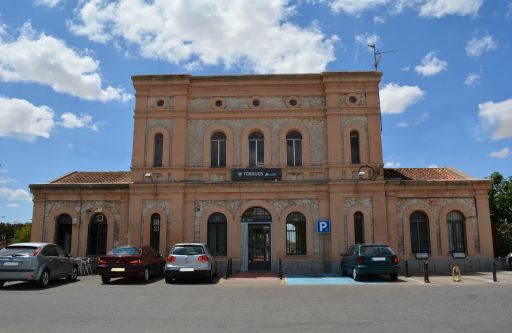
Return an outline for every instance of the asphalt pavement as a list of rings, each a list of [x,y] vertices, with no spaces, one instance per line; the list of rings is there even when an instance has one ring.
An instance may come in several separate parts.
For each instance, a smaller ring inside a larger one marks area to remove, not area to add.
[[[501,282],[493,283],[488,274],[467,276],[459,283],[453,282],[450,276],[433,276],[428,284],[419,277],[406,278],[401,276],[397,282],[390,282],[383,279],[370,279],[357,284],[331,284],[325,283],[296,285],[271,277],[256,279],[247,278],[217,279],[213,285],[201,281],[187,280],[168,285],[161,279],[153,279],[147,284],[125,279],[115,280],[110,285],[102,285],[99,276],[83,276],[77,282],[53,281],[48,289],[39,289],[27,283],[8,283],[0,291],[0,332],[228,332],[466,332],[509,332],[512,325],[510,306],[512,302],[512,271],[498,274]]]

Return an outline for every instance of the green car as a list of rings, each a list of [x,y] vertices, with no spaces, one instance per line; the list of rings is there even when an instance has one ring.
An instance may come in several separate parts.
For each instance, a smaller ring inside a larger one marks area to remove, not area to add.
[[[343,276],[351,275],[354,280],[358,281],[362,275],[389,275],[391,281],[397,280],[399,266],[397,257],[390,247],[384,244],[357,244],[352,246],[348,249],[341,262],[341,272]]]

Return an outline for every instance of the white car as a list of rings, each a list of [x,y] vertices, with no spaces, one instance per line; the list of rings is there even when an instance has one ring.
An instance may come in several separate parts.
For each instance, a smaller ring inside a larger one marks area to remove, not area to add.
[[[214,256],[209,251],[206,245],[202,243],[178,243],[172,248],[167,258],[164,270],[164,275],[166,283],[171,283],[174,278],[185,277],[199,276],[207,279],[210,284],[213,280],[213,277],[216,273],[216,262]]]
[[[510,270],[511,268],[512,270],[512,252],[511,252],[506,256],[505,260],[506,258],[506,262]]]

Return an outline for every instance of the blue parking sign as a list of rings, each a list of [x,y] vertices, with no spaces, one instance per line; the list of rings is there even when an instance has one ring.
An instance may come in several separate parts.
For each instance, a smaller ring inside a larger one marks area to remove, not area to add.
[[[331,221],[329,220],[317,220],[317,232],[320,233],[330,233],[331,227]]]

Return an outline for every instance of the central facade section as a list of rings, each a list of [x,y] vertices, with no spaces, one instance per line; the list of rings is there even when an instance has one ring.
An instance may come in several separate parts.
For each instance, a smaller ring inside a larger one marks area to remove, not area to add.
[[[133,77],[136,97],[130,204],[130,224],[140,225],[136,217],[145,221],[139,230],[128,230],[128,238],[156,242],[152,225],[158,217],[160,235],[159,246],[164,249],[179,241],[205,242],[220,260],[232,258],[235,270],[276,270],[280,258],[288,272],[321,271],[336,270],[339,254],[356,239],[387,242],[385,214],[372,213],[372,206],[385,208],[378,88],[381,73],[371,72],[302,75],[236,76],[195,77],[183,75]],[[360,228],[345,230],[345,197],[355,199],[351,201],[360,206]],[[320,234],[315,231],[315,220],[333,220],[331,234]],[[371,172],[371,181],[368,172],[362,177],[362,167]]]

